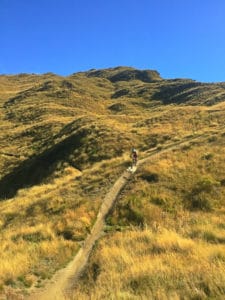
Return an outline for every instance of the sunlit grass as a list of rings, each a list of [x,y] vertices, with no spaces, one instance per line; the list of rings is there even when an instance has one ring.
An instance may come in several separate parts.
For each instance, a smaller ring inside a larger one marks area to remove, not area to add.
[[[195,93],[189,98],[195,102],[182,105],[162,105],[163,99],[154,99],[153,95],[164,85],[169,85],[166,81],[148,84],[138,80],[111,82],[105,78],[89,77],[82,73],[73,75],[66,78],[49,73],[44,75],[24,75],[0,77],[0,135],[1,149],[0,157],[1,179],[26,161],[30,163],[61,143],[57,158],[51,172],[40,183],[18,189],[14,197],[0,201],[0,287],[27,288],[34,285],[40,286],[43,279],[48,278],[71,259],[91,230],[104,195],[130,163],[129,153],[132,146],[138,147],[139,158],[146,157],[148,149],[163,149],[166,145],[186,139],[186,143],[179,149],[156,156],[142,166],[123,192],[115,209],[107,221],[107,234],[95,249],[87,274],[75,292],[75,299],[108,299],[180,299],[183,291],[186,298],[201,299],[211,296],[218,299],[224,292],[224,207],[225,203],[224,144],[224,122],[225,114],[223,102],[209,107],[201,106],[201,101],[213,100],[217,96],[219,101],[222,94],[219,86],[211,86],[214,95],[210,97],[210,89],[204,88],[205,98],[197,99]],[[127,88],[128,94],[118,98],[113,97],[116,92]],[[205,134],[204,138],[191,143],[190,138]],[[111,110],[113,104],[118,104],[121,110]],[[32,173],[37,171],[39,165],[34,163]],[[68,156],[62,153],[72,146]],[[81,130],[86,130],[84,137]],[[121,230],[121,234],[114,231]]]
[[[213,142],[207,140],[199,141],[199,146],[193,145],[182,150],[171,151],[160,155],[149,161],[139,170],[136,176],[128,186],[116,205],[112,215],[108,217],[107,223],[110,228],[106,228],[107,235],[98,244],[92,256],[87,270],[74,291],[74,299],[104,299],[206,299],[210,298],[222,299],[225,293],[224,283],[225,277],[224,261],[225,257],[224,205],[225,193],[224,187],[220,183],[224,177],[224,156],[222,155],[224,140],[218,135],[217,139]],[[191,201],[190,191],[208,199],[211,206],[209,210],[204,207],[194,207],[186,205],[186,201]]]
[[[221,297],[224,292],[224,288],[225,270],[223,262],[224,257],[223,255],[225,248],[221,245],[207,245],[203,243],[199,243],[187,238],[183,238],[174,232],[165,229],[161,232],[154,232],[150,229],[146,229],[142,231],[136,229],[122,233],[116,233],[112,236],[104,239],[100,242],[94,255],[91,260],[88,272],[74,292],[74,300],[78,296],[86,300],[91,295],[92,299],[104,299],[107,297],[119,299],[124,299],[122,295],[130,295],[126,299],[135,299],[135,297],[143,299],[167,299],[175,294],[178,300],[184,297],[190,298],[197,297]]]

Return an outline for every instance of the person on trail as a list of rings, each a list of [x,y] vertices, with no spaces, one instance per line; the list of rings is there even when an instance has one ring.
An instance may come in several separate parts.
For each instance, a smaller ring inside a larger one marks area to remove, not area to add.
[[[132,162],[132,166],[136,166],[137,164],[137,156],[138,158],[137,154],[137,150],[134,148],[132,148],[131,153]]]

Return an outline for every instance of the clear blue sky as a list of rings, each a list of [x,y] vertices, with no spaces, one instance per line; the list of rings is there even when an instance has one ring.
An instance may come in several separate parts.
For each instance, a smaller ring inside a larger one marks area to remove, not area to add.
[[[104,68],[118,66],[131,66],[142,69],[157,69],[163,78],[192,78],[200,81],[211,82],[225,81],[225,0],[219,0],[68,0],[0,0],[0,73],[6,74],[19,73],[39,73],[52,72],[63,75],[67,75],[79,71],[83,71],[93,68]]]

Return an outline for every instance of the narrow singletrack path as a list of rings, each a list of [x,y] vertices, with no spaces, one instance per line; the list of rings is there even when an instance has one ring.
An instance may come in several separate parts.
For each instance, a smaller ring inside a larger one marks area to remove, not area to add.
[[[28,299],[45,300],[61,300],[66,298],[66,296],[72,288],[73,284],[79,276],[83,270],[88,260],[90,252],[96,241],[101,235],[104,225],[105,218],[111,208],[119,193],[132,175],[129,171],[125,171],[117,180],[112,187],[105,197],[98,213],[97,218],[91,232],[86,239],[83,245],[78,252],[73,261],[70,262],[67,267],[57,272],[53,277],[52,282],[49,282],[45,287],[43,291],[32,294]]]
[[[65,268],[58,271],[42,290],[37,290],[37,289],[28,296],[27,299],[32,300],[57,300],[70,299],[70,293],[75,283],[83,271],[88,261],[89,256],[94,245],[96,241],[100,238],[102,233],[104,229],[105,221],[106,216],[110,211],[119,194],[133,174],[126,170],[117,180],[106,195],[103,201],[99,211],[94,225],[90,233],[87,237],[83,245],[78,252],[75,257]],[[181,141],[175,142],[167,145],[162,149],[155,149],[149,150],[145,152],[146,157],[140,160],[137,165],[137,169],[141,165],[143,165],[147,161],[156,157],[161,154],[175,149],[178,149],[184,145],[188,142],[192,142],[201,138],[206,138],[213,132],[200,134],[193,137],[189,137],[185,138]]]

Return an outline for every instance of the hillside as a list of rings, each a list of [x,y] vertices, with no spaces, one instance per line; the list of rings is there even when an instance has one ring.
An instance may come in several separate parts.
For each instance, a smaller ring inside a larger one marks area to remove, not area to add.
[[[112,185],[130,163],[129,152],[132,146],[137,147],[140,157],[146,157],[151,149],[158,151],[158,157],[142,166],[132,178],[118,200],[113,211],[108,217],[104,236],[96,246],[86,271],[74,291],[75,299],[88,299],[90,294],[95,299],[108,299],[109,295],[117,299],[166,299],[173,296],[180,300],[183,290],[187,298],[208,297],[221,299],[225,293],[224,286],[225,272],[222,265],[225,251],[224,213],[225,183],[224,139],[225,135],[225,83],[203,83],[188,79],[163,79],[157,71],[135,69],[128,66],[75,73],[66,77],[48,73],[41,75],[32,74],[0,75],[0,139],[1,143],[0,158],[1,175],[0,180],[0,226],[1,230],[0,285],[2,293],[12,298],[44,285],[46,280],[71,260],[90,232],[102,201]],[[159,152],[168,145],[186,140],[183,148],[163,154]],[[105,282],[103,278],[113,278],[110,282]],[[188,141],[194,137],[198,138],[193,143]],[[172,270],[176,268],[180,269],[175,274]]]
[[[157,72],[148,70],[142,71],[131,68],[119,67],[114,69],[96,70],[74,74],[67,77],[62,77],[49,73],[43,75],[25,74],[6,76],[0,76],[0,100],[2,121],[1,126],[1,137],[2,153],[6,155],[2,166],[1,164],[2,176],[6,174],[21,162],[39,155],[64,141],[74,135],[77,143],[85,134],[90,141],[85,141],[85,149],[78,150],[82,145],[76,147],[79,154],[73,163],[78,164],[80,168],[91,160],[98,161],[102,160],[102,150],[105,156],[115,157],[117,151],[129,150],[130,144],[134,142],[143,147],[145,146],[145,136],[143,136],[144,122],[151,123],[171,118],[175,107],[171,106],[164,106],[164,104],[185,104],[185,110],[190,106],[206,105],[209,107],[224,101],[225,97],[225,84],[221,83],[215,84],[205,84],[189,80],[176,79],[172,80],[163,80]],[[106,147],[100,151],[92,150],[87,144],[96,143],[101,147]],[[114,149],[118,137],[124,149]],[[206,114],[204,119],[212,118],[212,113]],[[193,118],[198,119],[199,110],[195,109],[196,114]],[[115,126],[113,139],[111,127]],[[83,159],[78,156],[82,154],[88,156]],[[87,135],[84,131],[91,132],[92,136]],[[103,142],[99,145],[98,138]]]

